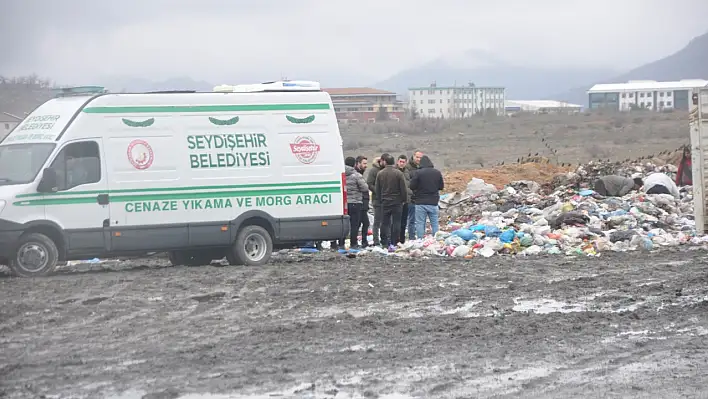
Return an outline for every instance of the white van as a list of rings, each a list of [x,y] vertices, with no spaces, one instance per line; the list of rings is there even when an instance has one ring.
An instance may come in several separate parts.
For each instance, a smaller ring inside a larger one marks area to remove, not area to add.
[[[226,256],[231,264],[262,265],[268,261],[274,248],[312,240],[332,240],[346,236],[348,226],[342,141],[331,99],[316,82],[283,81],[253,85],[216,87],[212,93],[178,92],[132,94],[109,94],[101,87],[63,88],[57,97],[38,107],[0,143],[0,259],[18,276],[39,276],[51,273],[61,261],[167,251],[173,264],[202,265]]]

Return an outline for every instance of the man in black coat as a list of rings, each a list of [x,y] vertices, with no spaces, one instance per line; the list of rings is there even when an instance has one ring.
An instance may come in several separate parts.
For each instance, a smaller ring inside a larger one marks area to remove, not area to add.
[[[439,192],[444,189],[444,181],[441,172],[435,168],[429,157],[425,155],[421,157],[420,167],[411,178],[410,187],[414,194],[415,202],[416,221],[415,223],[417,239],[424,237],[426,219],[430,219],[432,234],[435,235],[439,228],[439,203],[440,197]]]

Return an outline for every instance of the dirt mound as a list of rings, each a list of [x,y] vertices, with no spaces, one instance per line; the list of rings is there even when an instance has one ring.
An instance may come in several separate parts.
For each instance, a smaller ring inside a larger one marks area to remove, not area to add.
[[[487,183],[493,184],[500,189],[512,181],[525,180],[529,180],[534,181],[540,184],[550,183],[554,176],[575,170],[574,166],[561,166],[553,164],[543,163],[526,163],[522,164],[514,164],[498,166],[491,168],[471,170],[464,170],[448,172],[445,176],[445,192],[464,191],[469,181],[473,178],[483,179]]]
[[[500,189],[512,181],[525,180],[534,181],[542,185],[552,182],[554,176],[575,171],[578,166],[560,166],[549,162],[547,158],[536,156],[521,159],[521,163],[496,166],[491,168],[452,171],[445,173],[445,192],[464,191],[469,181],[473,178],[480,178]],[[674,150],[667,150],[647,156],[616,162],[600,161],[601,164],[612,168],[599,174],[608,174],[617,173],[615,170],[624,166],[634,168],[648,164],[659,166],[668,165],[678,165],[682,157],[684,145]],[[625,171],[618,174],[632,174]],[[595,164],[595,169],[599,168]]]

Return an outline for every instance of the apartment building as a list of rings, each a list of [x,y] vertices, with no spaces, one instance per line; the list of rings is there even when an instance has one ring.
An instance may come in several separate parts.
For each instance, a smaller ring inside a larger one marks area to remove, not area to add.
[[[478,114],[487,114],[504,115],[506,96],[504,87],[488,87],[478,86],[470,83],[466,86],[439,86],[435,84],[425,87],[415,87],[409,88],[409,107],[416,112],[420,118],[446,118],[459,119]]]
[[[661,82],[651,80],[631,81],[625,83],[597,84],[588,91],[588,101],[590,110],[602,108],[623,111],[629,111],[633,109],[645,109],[658,111],[673,109],[689,111],[690,93],[693,89],[708,86],[708,81],[700,79],[683,79],[685,80]]]
[[[404,114],[404,107],[405,103],[397,100],[397,93],[371,88],[328,88],[323,90],[330,94],[338,121],[342,123],[373,123],[380,120],[384,117],[389,120],[400,120]]]

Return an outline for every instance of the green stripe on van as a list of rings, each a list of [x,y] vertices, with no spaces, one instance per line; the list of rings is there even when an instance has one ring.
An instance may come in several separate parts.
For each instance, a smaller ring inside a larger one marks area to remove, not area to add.
[[[298,188],[276,189],[251,190],[229,191],[206,191],[174,193],[143,194],[129,195],[114,195],[110,197],[110,202],[128,202],[151,201],[194,199],[239,197],[247,197],[281,195],[317,194],[340,193],[341,187],[316,187],[314,188]],[[75,197],[69,198],[57,197],[23,200],[12,203],[17,206],[58,205],[81,204],[96,203],[98,198],[93,197]]]
[[[16,196],[16,198],[45,197],[87,195],[130,193],[165,192],[201,191],[210,190],[219,190],[250,189],[259,188],[263,189],[280,188],[289,188],[299,186],[330,186],[335,185],[341,189],[341,181],[333,181],[308,182],[292,183],[251,184],[235,185],[194,186],[162,188],[121,189],[113,190],[66,191],[54,193],[41,193],[21,194]]]
[[[329,110],[331,106],[327,103],[315,103],[313,104],[251,104],[229,105],[211,105],[189,106],[118,106],[88,107],[83,109],[83,113],[96,114],[123,114],[146,113],[192,113],[248,111],[301,111],[324,110]]]

